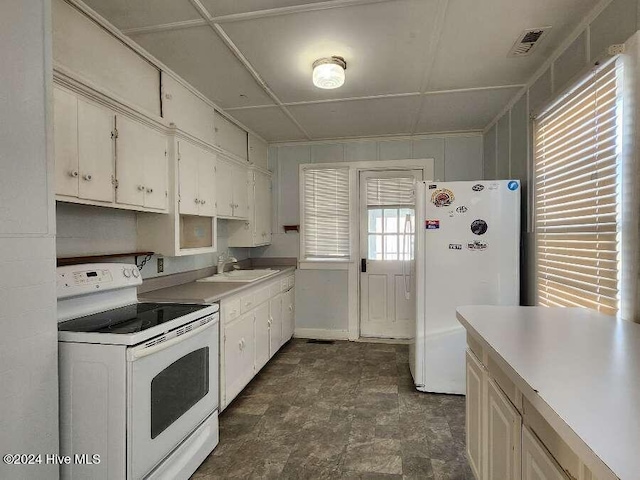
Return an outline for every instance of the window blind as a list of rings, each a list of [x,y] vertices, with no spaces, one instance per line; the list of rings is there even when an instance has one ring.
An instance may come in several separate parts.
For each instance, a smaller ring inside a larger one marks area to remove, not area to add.
[[[610,315],[617,314],[619,307],[619,267],[620,253],[619,230],[619,138],[621,106],[621,65],[612,61],[588,77],[536,119],[535,138],[535,221],[537,264],[537,289],[539,305],[588,307]]]
[[[303,226],[304,258],[309,259],[348,259],[350,255],[349,188],[349,168],[344,168],[328,169],[306,169],[302,172],[304,176],[303,185]]]
[[[412,207],[415,205],[414,182],[413,177],[407,178],[371,178],[367,180],[367,206],[403,206],[407,205]]]

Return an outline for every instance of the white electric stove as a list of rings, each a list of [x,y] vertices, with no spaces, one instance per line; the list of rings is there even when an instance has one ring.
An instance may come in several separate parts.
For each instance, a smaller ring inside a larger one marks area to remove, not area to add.
[[[58,316],[59,325],[61,453],[83,460],[62,466],[62,478],[187,479],[218,443],[218,387],[219,305],[137,302],[137,288],[142,282],[136,265],[107,263],[66,266],[57,268]]]

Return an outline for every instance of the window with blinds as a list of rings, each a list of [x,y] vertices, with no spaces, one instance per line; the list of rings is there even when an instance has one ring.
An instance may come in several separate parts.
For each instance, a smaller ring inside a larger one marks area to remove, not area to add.
[[[326,168],[324,169],[303,169],[303,204],[302,208],[303,216],[303,255],[306,260],[345,260],[350,258],[350,237],[349,168]]]
[[[535,162],[535,225],[537,264],[537,291],[539,304],[546,306],[588,307],[610,315],[617,314],[619,307],[620,239],[620,186],[619,171],[621,99],[621,64],[611,61],[589,76],[566,95],[553,104],[536,119],[534,140]]]

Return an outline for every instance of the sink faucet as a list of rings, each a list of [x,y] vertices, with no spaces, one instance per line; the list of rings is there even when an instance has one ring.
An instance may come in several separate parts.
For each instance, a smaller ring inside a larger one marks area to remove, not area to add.
[[[226,252],[220,254],[218,258],[217,265],[217,273],[223,273],[224,269],[227,264],[232,263],[234,268],[238,268],[237,265],[238,259],[230,255],[229,251]]]

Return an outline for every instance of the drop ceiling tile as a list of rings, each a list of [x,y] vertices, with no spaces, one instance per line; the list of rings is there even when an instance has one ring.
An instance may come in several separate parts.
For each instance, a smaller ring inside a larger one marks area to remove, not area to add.
[[[518,88],[507,88],[503,89],[482,90],[425,95],[424,104],[416,130],[417,133],[426,133],[481,130],[494,119],[519,90]]]
[[[165,0],[143,1],[119,0],[85,0],[85,3],[120,29],[157,25],[189,20],[202,18],[188,0]]]
[[[409,133],[418,107],[419,96],[408,96],[346,101],[328,102],[311,104],[293,105],[288,107],[292,114],[314,139],[367,136]]]
[[[283,102],[292,102],[338,98],[369,96],[393,93],[407,93],[419,91],[425,69],[431,36],[435,21],[436,0],[396,0],[386,2],[263,18],[223,24],[224,30]],[[312,86],[312,63],[317,59],[333,55],[343,56],[347,62],[345,86],[335,90],[322,90]]]
[[[323,0],[245,0],[241,1],[235,0],[201,0],[203,5],[207,8],[211,15],[218,16],[258,11],[291,6],[311,4],[325,1]]]
[[[253,130],[269,142],[307,139],[305,136],[298,128],[285,114],[279,107],[262,107],[260,108],[251,108],[229,111],[228,113],[249,128]]]
[[[520,1],[488,0],[480,2],[473,0],[450,0],[429,85],[430,90],[452,89],[485,86],[494,86],[525,83],[542,64],[550,54],[597,2],[597,0],[540,0],[525,2]],[[552,26],[547,36],[530,56],[508,59],[507,54],[519,35],[524,29]]]
[[[185,79],[206,96],[223,108],[227,108],[251,105],[269,105],[274,103],[239,61],[209,26],[191,28],[133,35],[131,38]]]

